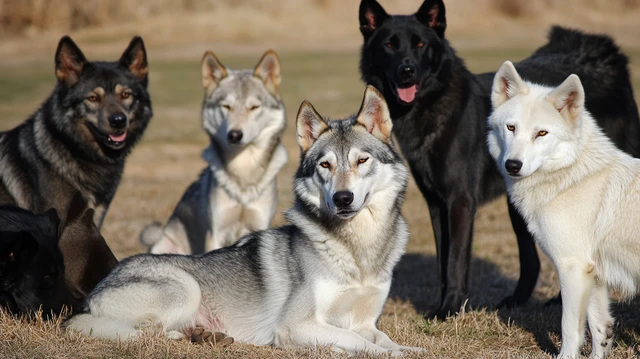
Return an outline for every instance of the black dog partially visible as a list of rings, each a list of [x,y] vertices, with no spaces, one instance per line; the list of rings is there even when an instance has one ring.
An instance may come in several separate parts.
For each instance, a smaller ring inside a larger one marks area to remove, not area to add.
[[[63,257],[58,245],[59,219],[55,210],[49,210],[43,214],[37,215],[25,210],[14,207],[1,206],[0,211],[0,305],[15,314],[25,314],[42,309],[43,314],[46,318],[52,313],[59,314],[64,306],[71,306],[76,304],[71,292],[66,284]]]
[[[362,0],[359,13],[360,28],[364,38],[360,67],[363,81],[376,87],[383,93],[391,111],[394,132],[418,186],[428,203],[438,252],[438,271],[441,281],[441,307],[435,314],[441,317],[458,311],[468,295],[469,274],[474,217],[478,206],[504,193],[503,181],[488,153],[486,145],[486,121],[491,111],[490,98],[493,73],[477,75],[471,74],[444,37],[446,25],[445,8],[442,0],[426,0],[414,15],[390,16],[376,0]],[[549,42],[530,57],[515,65],[518,71],[526,80],[556,87],[572,72],[580,76],[587,94],[586,107],[618,147],[636,157],[640,156],[640,122],[627,67],[628,59],[608,36],[590,35],[554,26],[549,36]],[[510,206],[509,211],[518,240],[521,270],[520,279],[514,294],[503,301],[507,306],[527,302],[535,286],[540,267],[535,245],[522,217]],[[502,62],[495,64],[496,70]]]

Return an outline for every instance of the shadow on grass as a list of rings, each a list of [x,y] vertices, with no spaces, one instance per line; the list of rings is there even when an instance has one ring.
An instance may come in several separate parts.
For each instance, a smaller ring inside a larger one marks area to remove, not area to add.
[[[530,303],[521,308],[500,310],[498,314],[502,321],[510,325],[520,327],[529,332],[533,335],[539,348],[552,355],[558,354],[560,346],[562,307],[560,301],[556,301],[552,304],[538,301],[530,301]],[[634,354],[633,357],[640,357],[640,300],[629,303],[616,302],[612,299],[612,313],[615,319],[614,338],[614,347],[619,347]],[[590,337],[587,330],[586,345],[583,349],[583,354],[588,356],[591,351],[590,344]]]
[[[437,269],[437,260],[436,256],[417,253],[407,253],[402,258],[394,270],[392,286],[390,292],[390,297],[396,297],[410,302],[419,313],[427,314],[437,310],[440,302],[440,287]],[[516,285],[516,280],[505,277],[494,263],[480,258],[473,258],[470,271],[470,296],[466,308],[492,308],[506,296],[511,295]]]

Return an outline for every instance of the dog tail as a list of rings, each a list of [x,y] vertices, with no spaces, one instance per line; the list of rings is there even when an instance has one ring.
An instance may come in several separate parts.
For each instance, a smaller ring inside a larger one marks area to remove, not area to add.
[[[81,333],[86,336],[90,336],[110,340],[125,340],[133,338],[141,334],[141,330],[135,328],[132,324],[106,317],[96,317],[89,313],[82,313],[72,317],[63,323],[63,329],[67,329]]]
[[[153,222],[144,228],[140,235],[140,242],[145,246],[149,248],[156,244],[162,239],[163,235],[163,228],[160,222]]]

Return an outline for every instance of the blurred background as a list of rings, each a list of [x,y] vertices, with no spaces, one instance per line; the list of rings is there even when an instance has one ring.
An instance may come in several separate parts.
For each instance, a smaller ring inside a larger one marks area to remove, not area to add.
[[[279,212],[289,207],[293,198],[291,181],[299,159],[293,119],[300,103],[306,98],[324,115],[345,116],[358,110],[364,88],[358,68],[361,39],[358,21],[359,0],[0,0],[0,132],[23,122],[42,103],[55,86],[54,53],[60,37],[69,33],[89,60],[118,60],[133,35],[141,35],[147,46],[154,116],[143,139],[127,162],[124,176],[101,231],[119,259],[145,250],[138,242],[139,231],[153,220],[165,222],[183,192],[205,166],[199,154],[209,141],[200,127],[201,85],[200,60],[205,50],[213,50],[222,62],[232,68],[253,68],[266,49],[274,48],[280,56],[283,77],[281,91],[287,110],[288,125],[283,140],[289,152],[289,162],[279,177]],[[411,233],[407,255],[400,264],[382,322],[392,336],[425,337],[434,350],[450,350],[455,355],[468,350],[470,357],[510,357],[528,353],[536,357],[559,341],[559,307],[544,310],[541,304],[558,292],[556,273],[546,258],[532,304],[536,312],[478,313],[441,324],[423,323],[420,313],[435,309],[439,299],[434,243],[427,207],[415,184],[411,181],[403,210]],[[633,84],[637,95],[640,81],[640,0],[446,0],[447,38],[473,72],[495,71],[505,60],[520,61],[543,43],[552,23],[612,35],[630,58]],[[473,308],[490,307],[513,291],[519,274],[518,252],[504,197],[483,207],[477,214],[473,250],[471,297],[469,303]],[[638,303],[616,307],[620,325],[616,345],[630,357],[639,354],[640,312]],[[381,0],[388,14],[413,14],[423,2],[419,0]],[[551,343],[539,338],[546,337],[551,323]],[[274,224],[284,223],[280,213]]]
[[[44,100],[55,86],[53,53],[61,36],[70,34],[89,60],[117,60],[133,35],[142,35],[147,48],[150,67],[150,87],[155,115],[143,139],[128,161],[123,180],[106,218],[103,233],[119,258],[143,251],[137,240],[140,230],[152,220],[165,221],[185,189],[205,165],[199,156],[208,141],[200,126],[200,105],[203,97],[200,75],[200,59],[205,50],[213,50],[224,64],[232,68],[253,68],[266,48],[273,48],[280,54],[283,78],[281,90],[287,110],[288,126],[283,139],[291,159],[279,178],[280,212],[290,206],[292,198],[291,179],[298,163],[298,149],[295,140],[294,117],[300,103],[307,98],[323,115],[342,116],[357,111],[364,87],[358,69],[361,35],[359,31],[357,0],[69,0],[0,0],[0,130],[8,129],[25,120]],[[630,57],[634,87],[639,87],[640,39],[640,0],[449,0],[445,2],[447,19],[446,37],[473,72],[495,71],[506,59],[514,61],[524,58],[545,41],[550,25],[557,24],[612,35]],[[510,226],[504,198],[481,209],[477,217],[473,273],[484,280],[474,282],[482,297],[475,304],[490,304],[511,291],[518,276],[517,246]],[[408,249],[428,258],[415,261],[416,271],[432,271],[416,289],[428,293],[437,288],[437,278],[432,261],[435,248],[426,205],[415,185],[411,183],[404,213],[410,223],[411,237]],[[418,0],[386,0],[380,2],[389,14],[413,14],[423,2]],[[555,293],[555,273],[551,269],[542,278],[536,295],[546,297]],[[424,295],[426,308],[437,302],[436,297]],[[276,224],[284,222],[280,213],[276,218]]]

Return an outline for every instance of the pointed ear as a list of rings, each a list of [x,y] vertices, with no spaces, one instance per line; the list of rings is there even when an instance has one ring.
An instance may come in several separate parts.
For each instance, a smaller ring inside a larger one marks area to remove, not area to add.
[[[374,87],[370,85],[366,88],[361,107],[356,118],[357,123],[362,125],[373,135],[380,140],[386,143],[391,143],[392,129],[392,123],[388,107],[382,94]]]
[[[529,89],[520,76],[514,66],[510,61],[505,61],[496,74],[493,81],[491,97],[492,105],[494,109],[498,107],[508,100],[519,94],[528,94]]]
[[[366,39],[369,36],[387,20],[390,18],[382,6],[375,0],[362,0],[359,9],[359,13],[360,31]]]
[[[296,119],[296,126],[298,143],[303,153],[307,152],[319,137],[328,127],[326,123],[314,108],[308,101],[304,101],[300,107]]]
[[[546,96],[546,98],[566,120],[576,122],[583,110],[585,98],[584,90],[578,75],[572,74],[559,86]]]
[[[129,45],[122,55],[119,61],[121,65],[128,69],[133,74],[146,86],[148,77],[148,68],[147,55],[143,40],[138,36],[134,36]]]
[[[431,28],[436,32],[438,36],[442,38],[444,34],[446,27],[446,23],[445,6],[442,0],[425,0],[415,15],[419,22],[426,25]]]
[[[207,94],[210,95],[218,86],[220,81],[227,76],[227,70],[225,66],[221,63],[212,51],[207,51],[204,55],[201,63],[202,75],[202,80],[203,86]]]
[[[59,42],[55,57],[55,64],[56,68],[55,73],[58,80],[68,86],[72,86],[77,83],[83,70],[88,63],[88,62],[82,52],[69,36],[64,36]]]
[[[253,75],[261,79],[271,94],[277,97],[279,96],[279,88],[281,81],[280,68],[280,64],[278,56],[275,51],[269,49],[264,54],[255,68]]]

